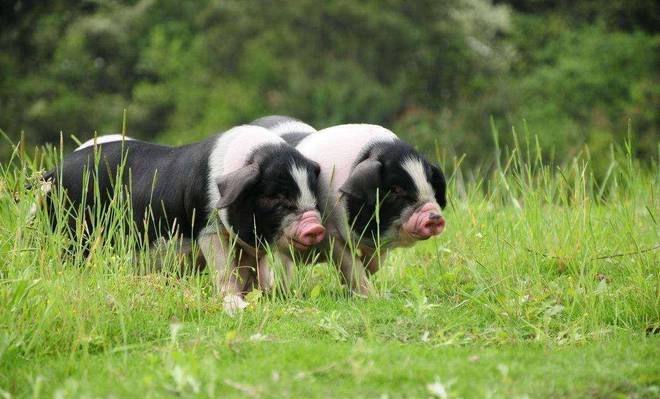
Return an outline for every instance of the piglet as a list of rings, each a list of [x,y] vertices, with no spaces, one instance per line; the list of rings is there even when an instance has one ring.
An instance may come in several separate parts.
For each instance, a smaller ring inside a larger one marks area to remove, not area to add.
[[[317,207],[317,181],[320,169],[318,164],[306,158],[277,135],[262,127],[242,125],[203,141],[178,147],[159,145],[128,138],[122,142],[119,135],[91,140],[64,158],[63,163],[44,177],[55,186],[65,189],[74,210],[83,200],[88,206],[86,217],[93,207],[108,207],[118,171],[124,157],[124,171],[119,181],[130,193],[132,221],[140,236],[153,243],[164,238],[196,241],[207,263],[215,267],[217,287],[231,309],[243,307],[242,295],[247,288],[247,283],[255,278],[265,290],[273,287],[273,278],[263,248],[268,245],[279,253],[288,253],[291,246],[303,251],[321,242],[326,234]],[[94,184],[83,184],[87,171],[99,186],[100,198],[94,196]],[[75,231],[75,218],[70,217],[70,231]],[[95,157],[101,158],[95,168]]]
[[[271,132],[277,135],[287,142],[288,145],[294,146],[308,135],[316,132],[315,128],[297,119],[288,116],[276,115],[272,115],[263,117],[250,122],[250,125],[259,126],[267,129]],[[305,254],[309,248],[302,248],[298,246],[294,246],[294,250],[288,253],[280,252],[279,259],[283,264],[285,271],[283,282],[285,286],[289,283],[292,277],[295,263],[293,259],[294,254]],[[264,274],[269,273],[265,269]]]
[[[439,167],[431,163],[412,147],[401,140],[391,131],[380,126],[367,124],[347,124],[328,128],[305,136],[295,146],[303,155],[321,166],[319,180],[319,205],[328,232],[325,242],[334,261],[339,267],[345,281],[354,292],[363,295],[368,295],[370,287],[366,274],[376,272],[379,267],[379,258],[375,250],[380,249],[386,252],[389,248],[407,246],[440,234],[446,228],[442,210],[446,205],[446,186],[444,177]]]

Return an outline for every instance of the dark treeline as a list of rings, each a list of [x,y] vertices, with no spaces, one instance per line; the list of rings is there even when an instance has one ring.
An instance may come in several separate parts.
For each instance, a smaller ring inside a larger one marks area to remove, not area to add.
[[[660,22],[658,1],[559,1],[528,0],[503,1],[467,0],[401,2],[393,0],[180,1],[172,0],[106,1],[3,1],[0,10],[0,126],[14,141],[23,131],[29,145],[58,141],[60,132],[82,138],[117,132],[121,129],[123,109],[127,109],[128,133],[136,137],[172,143],[187,142],[269,113],[291,114],[320,127],[349,122],[368,122],[386,125],[427,152],[438,148],[449,156],[467,154],[467,162],[474,166],[489,160],[493,147],[491,119],[505,142],[512,140],[510,130],[537,135],[546,155],[562,161],[587,143],[592,154],[606,152],[611,141],[622,142],[630,126],[638,156],[649,157],[656,155],[660,117]],[[9,145],[0,146],[0,158],[8,155]]]

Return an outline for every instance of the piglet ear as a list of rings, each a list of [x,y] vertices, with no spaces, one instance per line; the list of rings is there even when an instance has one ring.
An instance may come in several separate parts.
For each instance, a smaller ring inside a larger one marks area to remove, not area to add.
[[[320,174],[321,168],[319,163],[315,162],[312,161],[313,170],[316,177],[318,178]]]
[[[438,203],[443,210],[446,206],[446,184],[444,176],[440,168],[434,165],[431,165],[431,184],[435,192],[435,198]]]
[[[216,183],[220,194],[220,200],[216,203],[216,208],[221,209],[229,206],[236,201],[236,200],[245,189],[253,185],[259,177],[260,172],[256,163],[251,163],[233,172],[221,176],[216,179]]]
[[[367,159],[357,164],[344,184],[338,189],[342,193],[357,198],[368,201],[375,198],[377,189],[381,180],[381,172],[382,166],[381,162],[371,158],[367,158]]]

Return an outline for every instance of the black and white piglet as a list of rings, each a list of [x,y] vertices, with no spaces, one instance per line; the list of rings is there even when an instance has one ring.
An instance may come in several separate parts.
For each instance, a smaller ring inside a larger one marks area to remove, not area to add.
[[[393,247],[409,246],[420,240],[425,240],[442,232],[445,226],[442,210],[446,205],[446,185],[442,171],[390,131],[380,126],[365,124],[352,124],[335,126],[318,132],[304,123],[289,117],[276,116],[254,121],[287,139],[294,138],[292,142],[303,155],[321,165],[319,181],[319,203],[328,233],[325,244],[331,247],[331,256],[340,269],[345,280],[355,292],[367,295],[369,290],[367,274],[378,271],[379,258],[375,253],[377,247],[386,250]],[[355,244],[351,252],[349,242]]]
[[[124,156],[125,162],[122,184],[128,187],[130,178],[130,197],[135,227],[152,242],[163,237],[169,238],[174,231],[177,238],[196,240],[208,265],[215,265],[219,290],[238,306],[242,304],[241,296],[247,282],[256,277],[264,290],[273,287],[272,273],[260,248],[266,243],[288,253],[290,244],[302,251],[322,241],[325,233],[317,206],[317,179],[320,171],[318,164],[307,159],[277,135],[261,127],[244,125],[229,130],[207,140],[179,147],[164,146],[131,139],[121,142],[120,135],[104,136],[87,142],[63,159],[63,164],[48,174],[56,187],[64,187],[73,205],[77,206],[83,198],[91,206],[107,206],[117,171]],[[95,202],[92,184],[84,185],[85,170],[93,171],[96,153],[99,152],[98,173],[93,174],[101,193],[100,204]]]

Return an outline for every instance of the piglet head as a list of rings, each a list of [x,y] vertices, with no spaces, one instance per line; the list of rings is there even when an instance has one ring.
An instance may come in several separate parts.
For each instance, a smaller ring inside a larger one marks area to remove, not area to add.
[[[442,209],[446,204],[446,184],[441,170],[408,145],[400,141],[395,141],[388,143],[380,143],[367,152],[364,159],[355,166],[340,191],[346,199],[344,203],[350,220],[354,235],[361,238],[365,245],[375,247],[377,239],[389,246],[409,246],[420,240],[425,240],[440,234],[444,230],[446,222],[442,215]]]
[[[285,144],[274,144],[257,148],[248,164],[217,181],[220,197],[217,207],[223,210],[220,217],[243,242],[253,246],[273,245],[286,250],[291,246],[300,250],[305,250],[321,242],[324,238],[325,232],[317,206],[317,182],[320,171],[319,165],[309,160],[292,147]]]
[[[281,225],[282,234],[278,243],[280,247],[287,247],[292,246],[298,250],[306,250],[322,242],[325,237],[326,230],[322,223],[320,214],[317,208],[318,189],[317,188],[320,166],[304,157],[296,151],[292,157],[292,161],[282,169],[288,176],[282,181],[286,182],[287,201],[288,205],[287,209],[288,213],[283,219]]]

